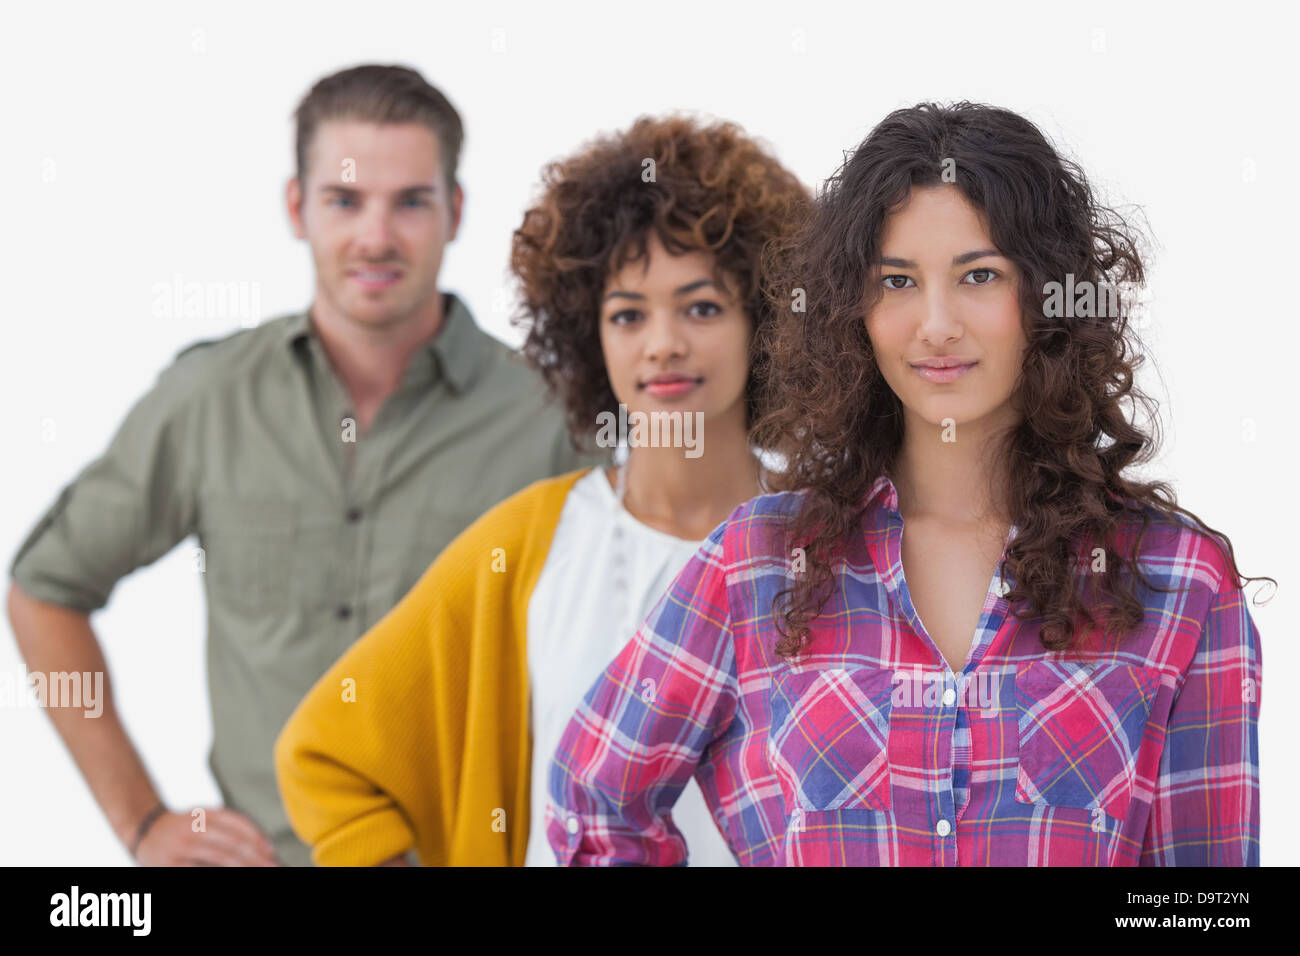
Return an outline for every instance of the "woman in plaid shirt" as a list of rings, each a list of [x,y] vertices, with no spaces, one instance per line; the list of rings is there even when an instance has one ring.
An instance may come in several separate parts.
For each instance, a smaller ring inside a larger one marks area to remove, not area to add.
[[[1259,865],[1258,723],[1261,653],[1230,542],[1177,504],[1167,484],[1137,480],[1128,469],[1151,458],[1159,439],[1128,407],[1155,407],[1133,384],[1137,355],[1130,308],[1145,272],[1136,237],[1120,217],[1097,202],[1079,168],[1060,156],[1033,124],[1010,111],[963,103],[897,110],[876,127],[828,183],[802,233],[768,253],[768,293],[781,311],[770,338],[772,406],[754,437],[787,460],[780,491],[743,503],[707,539],[576,710],[552,761],[546,835],[561,864],[684,864],[688,850],[670,814],[683,785],[694,776],[741,865]]]

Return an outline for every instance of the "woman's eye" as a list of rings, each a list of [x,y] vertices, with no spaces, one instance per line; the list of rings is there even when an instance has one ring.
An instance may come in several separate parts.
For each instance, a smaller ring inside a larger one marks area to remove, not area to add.
[[[710,317],[721,312],[722,308],[716,303],[709,301],[701,301],[692,304],[688,309],[688,313],[700,318]]]
[[[882,281],[886,284],[888,288],[896,290],[906,288],[906,285],[897,285],[893,284],[893,280],[902,280],[905,282],[912,282],[911,277],[903,275],[889,275],[884,277]]]
[[[988,277],[970,284],[988,284],[997,274],[994,270],[988,269],[976,269],[967,273],[967,276],[971,276],[982,275]]]
[[[635,320],[639,317],[639,313],[634,310],[624,310],[611,315],[609,321],[614,324],[619,325],[627,324]]]

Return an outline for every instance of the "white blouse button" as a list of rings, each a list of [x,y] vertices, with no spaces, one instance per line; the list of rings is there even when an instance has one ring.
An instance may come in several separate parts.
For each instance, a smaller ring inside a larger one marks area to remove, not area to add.
[[[570,816],[567,820],[566,826],[569,834],[578,834],[581,825],[579,819],[575,816]]]
[[[950,688],[945,691],[943,698],[943,705],[951,707],[956,702],[956,693],[954,689]]]
[[[944,837],[948,835],[951,831],[951,826],[945,818],[938,821],[936,828],[936,832],[939,836]]]

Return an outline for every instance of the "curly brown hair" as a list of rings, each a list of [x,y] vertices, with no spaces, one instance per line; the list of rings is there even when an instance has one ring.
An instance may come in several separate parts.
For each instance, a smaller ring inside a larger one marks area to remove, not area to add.
[[[511,321],[528,330],[522,352],[563,402],[573,447],[581,451],[595,432],[600,412],[617,413],[618,403],[608,378],[599,335],[600,299],[608,276],[644,257],[651,229],[673,255],[699,250],[715,255],[715,281],[736,293],[754,327],[746,390],[747,426],[759,417],[760,397],[757,389],[767,358],[756,345],[774,313],[762,290],[759,268],[763,245],[786,234],[812,200],[809,190],[739,126],[724,121],[705,125],[684,115],[638,118],[628,130],[598,137],[573,156],[545,166],[540,197],[513,235],[510,266],[521,288],[522,311]]]
[[[840,546],[859,528],[870,489],[880,476],[890,474],[903,440],[902,406],[877,367],[864,320],[882,293],[869,279],[879,267],[882,231],[888,213],[907,200],[911,190],[951,181],[984,217],[996,248],[1019,268],[1023,327],[1028,345],[1015,393],[1023,418],[995,452],[1008,477],[1005,504],[1019,532],[1005,554],[1015,616],[1041,621],[1041,642],[1048,651],[1074,648],[1081,619],[1116,640],[1144,621],[1131,576],[1134,571],[1151,587],[1136,559],[1149,521],[1185,515],[1225,546],[1230,572],[1242,587],[1230,541],[1176,503],[1174,492],[1165,482],[1142,482],[1124,475],[1130,465],[1151,460],[1160,442],[1156,403],[1134,385],[1134,372],[1142,360],[1130,320],[1131,298],[1113,315],[1085,320],[1046,317],[1044,284],[1073,279],[1121,289],[1139,288],[1146,277],[1137,235],[1119,214],[1097,202],[1080,167],[1059,155],[1035,125],[1011,111],[963,101],[946,107],[928,103],[893,112],[875,127],[818,194],[816,209],[795,233],[768,248],[763,266],[766,292],[778,316],[768,333],[770,411],[753,429],[753,440],[783,455],[788,465],[775,487],[803,491],[787,525],[787,547],[803,547],[807,569],[773,600],[778,654],[795,657],[810,638],[809,624],[824,606]],[[1104,541],[1110,560],[1082,597],[1076,573],[1081,545]],[[1124,521],[1141,522],[1131,555],[1116,555],[1117,532]],[[1128,406],[1145,408],[1149,425],[1138,424]],[[803,310],[795,311],[797,288],[803,290]]]

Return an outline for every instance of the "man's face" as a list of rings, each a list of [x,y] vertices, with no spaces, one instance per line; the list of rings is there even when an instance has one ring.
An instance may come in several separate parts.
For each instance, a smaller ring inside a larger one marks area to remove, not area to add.
[[[295,234],[309,242],[317,274],[317,311],[374,329],[396,327],[427,313],[438,296],[437,281],[445,244],[454,238],[459,225],[462,197],[459,187],[449,196],[436,134],[421,124],[380,124],[338,119],[320,124],[308,151],[304,182],[290,180],[286,196]]]

